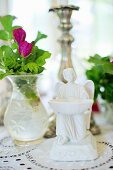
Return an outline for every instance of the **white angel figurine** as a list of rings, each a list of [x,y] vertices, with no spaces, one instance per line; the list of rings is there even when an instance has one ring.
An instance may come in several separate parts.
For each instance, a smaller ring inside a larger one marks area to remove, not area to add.
[[[67,82],[66,84],[62,82],[63,83],[58,83],[56,87],[56,93],[55,97],[51,102],[50,100],[50,104],[54,111],[57,115],[56,126],[56,134],[57,136],[51,152],[51,157],[53,160],[68,161],[84,160],[95,159],[97,156],[96,143],[94,139],[92,140],[93,137],[89,130],[90,126],[90,120],[93,101],[94,93],[94,84],[91,80],[85,81],[87,82],[83,85],[82,85],[75,83],[76,78],[76,74],[72,68],[68,68],[63,71],[63,74],[64,78]],[[79,148],[81,147],[81,143],[82,145],[82,152],[86,152],[84,156],[80,156]],[[71,156],[71,151],[73,147],[73,151],[74,157]],[[67,155],[68,152],[68,156],[64,156],[65,153]]]

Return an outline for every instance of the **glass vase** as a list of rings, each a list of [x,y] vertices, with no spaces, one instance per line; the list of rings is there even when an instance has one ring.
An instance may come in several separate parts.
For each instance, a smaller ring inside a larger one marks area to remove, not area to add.
[[[44,134],[47,129],[48,123],[48,116],[46,111],[40,99],[39,93],[37,87],[37,75],[18,75],[16,76],[10,76],[8,77],[13,87],[13,90],[11,98],[4,116],[4,124],[7,129],[9,132],[15,143],[15,144],[20,145],[26,145],[38,143],[42,138]]]

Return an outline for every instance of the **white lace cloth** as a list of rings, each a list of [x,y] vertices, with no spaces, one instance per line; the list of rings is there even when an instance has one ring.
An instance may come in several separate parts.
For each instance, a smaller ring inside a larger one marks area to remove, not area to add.
[[[28,169],[35,170],[94,170],[92,169],[101,170],[108,170],[113,169],[113,128],[107,129],[105,127],[103,135],[98,136],[97,138],[98,144],[97,143],[98,147],[99,156],[96,160],[92,161],[78,162],[55,162],[50,160],[49,157],[49,152],[54,139],[51,139],[45,140],[40,144],[34,146],[26,147],[16,147],[13,143],[12,139],[11,138],[8,134],[4,127],[0,127],[0,170],[30,170]]]

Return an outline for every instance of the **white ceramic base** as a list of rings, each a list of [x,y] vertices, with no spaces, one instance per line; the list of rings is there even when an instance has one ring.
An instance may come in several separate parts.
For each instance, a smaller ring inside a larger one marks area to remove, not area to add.
[[[58,145],[56,139],[53,145],[52,149],[50,153],[50,158],[55,161],[82,161],[93,160],[97,158],[98,156],[97,152],[96,143],[95,139],[90,132],[89,132],[86,137],[86,138],[82,140],[82,141],[77,144],[78,143],[74,144],[70,143],[62,145]]]

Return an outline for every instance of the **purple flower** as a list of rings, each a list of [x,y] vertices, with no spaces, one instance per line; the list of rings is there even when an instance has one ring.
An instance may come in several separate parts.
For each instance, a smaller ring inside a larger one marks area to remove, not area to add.
[[[31,52],[33,47],[32,43],[29,43],[26,41],[22,42],[19,44],[19,51],[20,55],[22,55],[25,59]]]
[[[24,41],[25,41],[26,36],[26,32],[21,28],[16,28],[18,29],[14,29],[13,32],[14,40],[19,44]]]

